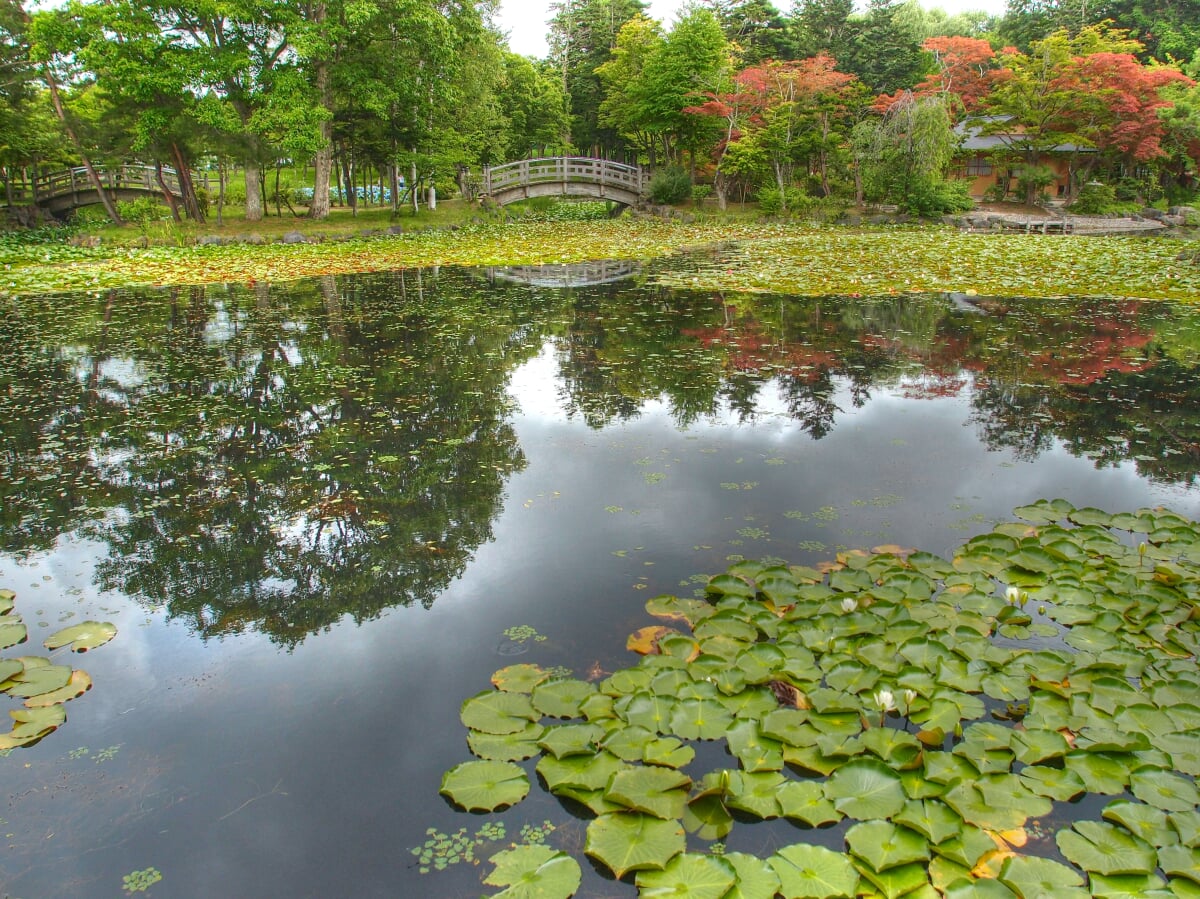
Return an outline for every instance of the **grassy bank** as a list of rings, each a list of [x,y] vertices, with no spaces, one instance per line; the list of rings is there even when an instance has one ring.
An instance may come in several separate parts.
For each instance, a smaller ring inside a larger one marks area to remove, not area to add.
[[[777,291],[801,294],[874,294],[911,291],[971,291],[981,294],[1029,296],[1083,295],[1194,300],[1200,296],[1200,265],[1178,259],[1179,242],[1141,238],[968,234],[946,227],[838,227],[731,218],[686,220],[631,219],[571,221],[536,220],[480,221],[479,212],[447,207],[444,218],[425,221],[425,231],[410,227],[400,234],[379,233],[361,218],[350,222],[354,230],[336,234],[328,229],[346,222],[308,223],[308,240],[324,234],[319,243],[117,246],[101,232],[99,246],[76,246],[50,238],[40,243],[0,240],[0,296],[23,296],[67,290],[139,285],[184,285],[218,282],[286,281],[303,277],[436,265],[494,266],[568,263],[600,259],[656,259],[704,245],[722,244],[719,254],[680,258],[656,280],[670,286],[695,289]],[[234,222],[228,222],[229,235],[246,233]],[[293,231],[299,220],[283,220]]]

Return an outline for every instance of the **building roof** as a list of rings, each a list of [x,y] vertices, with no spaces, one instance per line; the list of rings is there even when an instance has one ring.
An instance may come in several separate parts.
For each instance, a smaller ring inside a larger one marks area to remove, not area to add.
[[[1010,132],[998,132],[987,134],[982,133],[985,127],[994,123],[1010,120],[1011,116],[976,116],[958,123],[954,128],[955,133],[959,135],[961,150],[974,153],[988,152],[997,149],[1008,148],[1019,142],[1021,134],[1019,126]],[[1063,143],[1044,149],[1044,152],[1071,153],[1086,153],[1095,152],[1094,148],[1071,143]]]

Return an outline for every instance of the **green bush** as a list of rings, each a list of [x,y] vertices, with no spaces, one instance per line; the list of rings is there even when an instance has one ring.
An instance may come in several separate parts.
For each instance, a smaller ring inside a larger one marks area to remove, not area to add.
[[[704,184],[697,184],[692,187],[691,192],[692,201],[700,202],[706,199],[712,195],[713,191],[712,185]]]
[[[651,179],[648,190],[649,199],[654,203],[669,205],[679,203],[691,196],[692,186],[688,173],[683,169],[677,166],[670,166],[655,173]]]
[[[1123,199],[1115,186],[1088,181],[1079,191],[1070,208],[1072,213],[1085,215],[1126,214],[1139,212],[1143,208],[1143,204],[1129,199]]]
[[[958,180],[950,181],[928,178],[914,180],[901,207],[908,214],[924,217],[933,217],[967,211],[974,207],[974,203],[969,194],[969,184],[965,181]]]
[[[155,198],[147,196],[135,200],[118,203],[118,213],[124,221],[131,223],[143,228],[151,222],[160,221],[169,216],[169,211]]]
[[[812,197],[798,187],[788,187],[782,194],[778,188],[763,188],[758,193],[759,210],[766,215],[776,215],[781,214],[802,215],[810,212],[816,204],[816,198]]]

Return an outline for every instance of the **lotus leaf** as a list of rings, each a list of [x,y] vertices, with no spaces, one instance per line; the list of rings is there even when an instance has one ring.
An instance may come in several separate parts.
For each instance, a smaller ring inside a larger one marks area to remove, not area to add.
[[[782,775],[776,772],[730,772],[726,797],[726,804],[730,807],[752,814],[764,819],[779,817],[781,812],[778,792],[787,781]]]
[[[737,881],[723,899],[774,899],[780,887],[779,878],[766,860],[742,852],[727,852],[722,856],[723,860],[733,868]]]
[[[1172,826],[1179,837],[1179,841],[1188,846],[1197,846],[1200,842],[1200,811],[1190,810],[1187,811],[1169,813],[1168,818]]]
[[[969,870],[973,869],[982,857],[996,850],[997,844],[987,832],[974,826],[964,825],[958,835],[932,847],[933,852]]]
[[[628,872],[648,869],[660,870],[685,849],[685,833],[678,821],[668,821],[637,812],[619,812],[599,816],[588,824],[585,848],[587,854],[608,867],[618,880]]]
[[[544,728],[540,725],[528,721],[526,729],[510,734],[496,735],[470,729],[467,736],[468,745],[474,755],[482,759],[501,761],[518,761],[531,758],[542,750],[537,741],[543,736]]]
[[[695,756],[695,750],[691,747],[672,737],[665,737],[653,740],[644,747],[642,759],[646,764],[672,768],[680,768],[692,761]]]
[[[1025,765],[1030,766],[1049,759],[1059,758],[1066,754],[1070,748],[1065,738],[1057,730],[1037,729],[1028,729],[1011,732],[1011,744],[1017,759]]]
[[[919,832],[924,835],[930,844],[936,845],[960,833],[964,824],[959,815],[942,802],[935,799],[910,799],[899,813],[894,816],[893,821]]]
[[[29,698],[61,689],[69,683],[72,671],[70,666],[48,664],[31,666],[28,657],[23,657],[24,669],[10,679],[13,683],[6,689],[10,695],[23,698]]]
[[[1018,895],[1009,889],[997,880],[989,879],[972,880],[965,878],[959,878],[948,885],[944,891],[945,899],[1019,899]]]
[[[77,669],[72,671],[68,683],[58,690],[40,694],[27,699],[24,704],[28,708],[39,708],[66,702],[81,696],[93,687],[91,677],[84,671]]]
[[[886,762],[895,770],[904,770],[921,765],[923,750],[918,740],[912,734],[888,727],[870,729],[864,732],[860,738],[862,746]]]
[[[636,878],[640,899],[651,899],[655,897],[680,897],[684,899],[722,899],[733,885],[737,878],[733,867],[722,858],[691,853],[685,853],[677,856],[661,871],[639,871]]]
[[[899,776],[883,763],[872,759],[856,759],[836,770],[830,777],[825,786],[825,793],[839,811],[847,816],[863,820],[892,817],[902,809],[905,801],[905,795]]]
[[[535,686],[532,692],[532,706],[546,717],[569,718],[581,717],[581,704],[599,691],[594,685],[577,679],[564,679],[544,682]]]
[[[756,594],[756,587],[743,578],[732,574],[719,574],[710,579],[706,586],[707,592],[722,596],[737,596],[747,598],[753,598]]]
[[[1041,499],[1034,503],[1016,508],[1012,511],[1015,516],[1024,520],[1039,524],[1044,523],[1054,523],[1068,518],[1075,511],[1073,505],[1062,499],[1047,500]],[[1121,527],[1113,521],[1114,526]]]
[[[713,740],[721,738],[733,723],[733,717],[717,697],[715,689],[712,697],[698,696],[678,701],[673,708],[670,719],[671,732],[684,739]]]
[[[851,827],[847,832],[845,838],[851,853],[866,862],[877,872],[918,861],[926,861],[931,857],[927,840],[915,831],[888,821],[875,820],[862,822]]]
[[[607,752],[600,752],[592,756],[573,756],[563,759],[556,759],[551,756],[545,756],[537,763],[536,770],[546,783],[551,792],[557,793],[564,787],[580,790],[602,790],[606,787],[611,777],[624,767],[621,761]]]
[[[603,740],[603,748],[620,759],[631,762],[642,760],[647,745],[653,740],[657,738],[655,732],[640,726],[629,725],[612,730]]]
[[[604,729],[596,724],[569,724],[546,727],[537,745],[558,759],[579,755],[594,755],[597,750],[597,744],[605,735]]]
[[[19,615],[1,615],[0,620],[0,649],[7,648],[24,642],[27,638],[27,631],[26,626]]]
[[[732,830],[734,821],[724,803],[724,792],[720,789],[711,789],[700,793],[690,800],[684,810],[683,823],[686,830],[706,840],[721,840]]]
[[[1060,863],[1048,859],[1032,856],[1014,856],[1005,860],[1000,873],[1000,881],[1024,899],[1082,899],[1089,896],[1088,891],[1082,888],[1083,880],[1076,872]]]
[[[565,853],[540,845],[525,845],[499,852],[488,860],[497,867],[483,880],[487,885],[508,887],[492,899],[567,899],[574,894],[582,881],[582,872],[578,863]]]
[[[73,652],[83,652],[104,645],[115,637],[118,629],[112,624],[107,622],[86,621],[63,629],[48,637],[44,642],[45,647],[52,650],[67,645]]]
[[[782,769],[784,763],[782,745],[779,741],[762,736],[757,723],[752,720],[739,720],[729,729],[726,736],[730,752],[737,757],[746,771],[777,771]]]
[[[1080,776],[1072,770],[1042,766],[1028,765],[1018,773],[1025,786],[1034,793],[1059,801],[1069,801],[1088,789]]]
[[[1166,882],[1156,874],[1107,876],[1094,874],[1089,878],[1092,895],[1098,899],[1171,899],[1175,895],[1166,888]]]
[[[614,704],[614,710],[618,716],[631,725],[639,726],[663,735],[670,733],[670,720],[675,708],[675,702],[671,699],[646,692],[639,692],[617,700]]]
[[[497,689],[508,692],[530,693],[535,685],[550,677],[550,673],[537,665],[525,663],[512,665],[495,672],[490,680]]]
[[[1176,876],[1185,878],[1195,883],[1200,883],[1200,849],[1188,846],[1176,845],[1161,848],[1158,852],[1158,867],[1169,876]]]
[[[898,899],[902,896],[916,896],[921,889],[929,883],[928,871],[925,864],[915,863],[893,867],[880,871],[876,871],[864,862],[856,861],[855,866],[864,878],[872,884],[878,893],[887,899]]]
[[[609,801],[605,798],[603,789],[590,790],[566,786],[561,786],[553,790],[553,794],[563,799],[568,799],[585,807],[596,816],[625,811],[624,807]]]
[[[530,722],[535,722],[541,717],[533,707],[529,697],[520,693],[493,691],[485,691],[465,700],[461,708],[460,717],[464,725],[475,730],[497,735],[517,733],[524,730]]]
[[[527,795],[530,785],[527,777],[522,769],[511,762],[486,760],[464,762],[447,771],[443,776],[439,792],[469,811],[490,811],[519,802]]]
[[[1060,830],[1056,836],[1056,842],[1065,857],[1084,870],[1106,875],[1125,874],[1149,874],[1155,869],[1157,860],[1154,849],[1145,841],[1110,823],[1084,820],[1075,822],[1072,829]]]
[[[813,781],[790,781],[779,788],[776,798],[782,815],[788,818],[801,821],[812,827],[839,822],[843,817],[826,797],[820,784]]]
[[[1135,771],[1130,776],[1130,791],[1139,799],[1155,807],[1168,811],[1180,812],[1194,809],[1200,802],[1200,793],[1192,780],[1170,772],[1152,769]]]
[[[30,709],[11,709],[9,715],[15,722],[13,728],[7,734],[0,734],[0,750],[7,750],[33,743],[52,731],[65,722],[66,718],[65,710],[61,704],[56,704],[45,707]]]
[[[780,892],[787,899],[851,899],[856,895],[860,876],[846,855],[821,847],[804,844],[792,844],[779,850],[769,858],[768,862],[780,881]]]
[[[1129,772],[1127,767],[1118,760],[1103,753],[1075,750],[1063,757],[1066,768],[1074,772],[1083,780],[1089,792],[1107,794],[1118,794],[1123,792],[1129,784]]]
[[[1124,800],[1116,800],[1105,806],[1102,815],[1105,819],[1119,824],[1135,836],[1158,848],[1179,843],[1179,837],[1171,825],[1166,812],[1143,803]]]
[[[694,628],[697,623],[715,612],[713,606],[708,603],[694,599],[686,599],[668,595],[662,595],[648,600],[646,604],[647,612],[654,617],[672,620],[681,620],[687,622],[689,626]]]
[[[624,768],[613,775],[606,790],[605,798],[612,802],[630,809],[668,820],[681,818],[688,795],[687,789],[692,782],[689,776],[668,768],[639,766]]]
[[[653,673],[644,668],[629,668],[618,671],[601,681],[598,687],[600,691],[615,698],[628,695],[638,691],[648,689]]]

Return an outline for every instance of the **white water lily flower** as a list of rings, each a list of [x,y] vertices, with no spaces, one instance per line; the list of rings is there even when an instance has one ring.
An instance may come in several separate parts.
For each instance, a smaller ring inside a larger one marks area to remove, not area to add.
[[[904,690],[904,698],[907,706],[911,706],[913,702],[918,698],[918,694],[915,690],[909,689]]]
[[[887,712],[896,710],[897,706],[894,694],[890,690],[884,689],[875,693],[874,697],[876,704],[882,712]]]
[[[849,613],[857,610],[858,606],[857,600],[853,598],[846,598],[842,600],[841,605],[844,612]]]
[[[1006,591],[1005,596],[1006,602],[1013,605],[1018,605],[1020,602],[1020,591],[1015,587],[1009,586]]]

